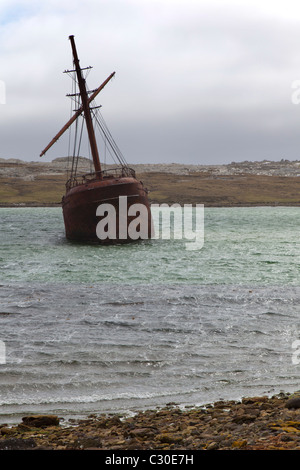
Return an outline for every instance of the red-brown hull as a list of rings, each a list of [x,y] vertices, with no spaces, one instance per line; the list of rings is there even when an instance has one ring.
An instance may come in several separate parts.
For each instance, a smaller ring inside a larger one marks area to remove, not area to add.
[[[132,177],[120,177],[118,178],[111,178],[94,180],[74,187],[69,190],[63,198],[62,205],[66,236],[67,239],[82,242],[94,242],[102,244],[126,243],[136,241],[129,236],[120,238],[119,235],[119,220],[126,218],[126,224],[135,218],[127,215],[127,213],[120,213],[119,208],[120,196],[127,196],[127,210],[133,204],[143,204],[147,210],[147,219],[146,223],[148,234],[147,238],[151,238],[152,223],[151,212],[146,190],[141,183]],[[110,204],[115,207],[117,224],[116,237],[112,239],[108,238],[102,240],[98,238],[96,229],[101,217],[96,215],[97,209],[102,204]]]

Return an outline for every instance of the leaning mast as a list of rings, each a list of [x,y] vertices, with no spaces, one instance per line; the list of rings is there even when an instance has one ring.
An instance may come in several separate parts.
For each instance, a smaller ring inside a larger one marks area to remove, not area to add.
[[[85,80],[82,75],[74,39],[72,34],[69,38],[71,42],[74,63],[82,102],[82,106],[84,113],[88,135],[90,144],[93,161],[97,178],[101,179],[102,178],[100,161],[99,156],[92,120],[87,93]]]

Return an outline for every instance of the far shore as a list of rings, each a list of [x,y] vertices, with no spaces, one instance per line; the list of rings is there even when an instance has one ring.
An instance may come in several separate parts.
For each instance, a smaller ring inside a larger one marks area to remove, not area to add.
[[[293,161],[283,160],[279,162],[264,161],[260,162],[243,162],[224,165],[147,164],[132,165],[136,173],[137,178],[142,181],[147,190],[150,203],[185,204],[202,204],[206,207],[244,207],[267,206],[300,206],[300,161]],[[0,159],[0,207],[58,207],[65,192],[65,184],[67,179],[65,158],[59,158],[49,163],[16,161]],[[90,165],[87,159],[81,158],[78,173],[86,173],[90,171]]]
[[[221,208],[256,207],[300,207],[300,202],[298,203],[281,203],[277,204],[267,203],[245,204],[236,204],[226,205],[218,204],[220,205],[208,204],[204,204],[205,207],[210,208]],[[12,203],[0,203],[0,208],[45,208],[58,207],[56,208],[62,207],[61,203]],[[174,203],[170,203],[171,206]],[[157,204],[156,202],[152,204]],[[151,206],[151,201],[150,204]],[[184,203],[187,204],[189,203]]]

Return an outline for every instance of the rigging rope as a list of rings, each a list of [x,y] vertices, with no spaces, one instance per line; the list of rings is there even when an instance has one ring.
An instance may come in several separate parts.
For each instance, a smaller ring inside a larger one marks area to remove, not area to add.
[[[98,107],[96,110],[91,109],[92,116],[98,127],[104,143],[104,162],[106,166],[106,153],[108,151],[114,163],[123,167],[128,165],[124,157],[107,126],[107,125]],[[72,164],[70,175],[71,178],[76,176],[78,167],[79,155],[82,139],[84,123],[85,119],[82,113],[82,123],[79,140],[78,142],[78,119],[76,119],[74,135],[74,140]],[[72,104],[76,104],[77,109],[79,109],[81,105],[80,95],[76,92],[78,89],[76,77],[70,73],[72,80],[71,111],[72,113]],[[71,137],[71,127],[70,125],[68,154],[70,157]],[[92,164],[90,150],[90,146],[88,146],[90,164],[90,168],[92,172]],[[86,74],[86,77],[89,73],[89,69]],[[77,146],[77,152],[75,151]],[[69,163],[69,157],[68,159],[68,165]]]
[[[72,130],[72,126],[70,126],[69,129],[68,147],[68,151],[67,170],[67,178],[69,179],[70,176],[72,176],[72,171],[70,171],[70,166],[71,152],[71,148]],[[76,81],[74,80],[72,80],[72,94],[76,92]],[[73,113],[72,106],[73,108],[73,101],[71,98],[70,103],[70,118],[72,117]],[[73,158],[72,161],[73,163]]]
[[[81,144],[83,132],[84,124],[84,119],[82,119],[82,122],[80,134],[78,145],[77,155],[75,160],[76,160],[75,174],[76,176],[78,166],[79,156]]]
[[[127,163],[119,148],[110,132],[102,115],[98,109],[96,114],[92,109],[92,111],[95,119],[98,125],[103,137],[107,140],[106,141],[109,145],[113,153],[121,166],[127,166]],[[112,153],[110,152],[111,155],[114,160]]]

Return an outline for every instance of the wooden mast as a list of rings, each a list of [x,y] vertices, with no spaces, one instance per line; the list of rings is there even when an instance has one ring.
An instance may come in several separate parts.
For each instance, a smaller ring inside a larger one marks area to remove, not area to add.
[[[42,157],[49,149],[59,138],[71,125],[80,115],[83,111],[83,107],[81,105],[80,107],[75,113],[72,117],[63,127],[56,135],[42,152],[41,151],[40,157]],[[88,99],[88,103],[91,103],[108,82],[115,74],[115,72],[113,72],[95,91]]]
[[[101,168],[97,145],[90,111],[89,102],[87,94],[85,80],[82,75],[74,39],[72,34],[69,38],[71,42],[72,49],[75,68],[81,97],[82,102],[82,106],[84,113],[89,139],[93,161],[95,169],[96,174],[98,178],[102,178],[101,172]]]

